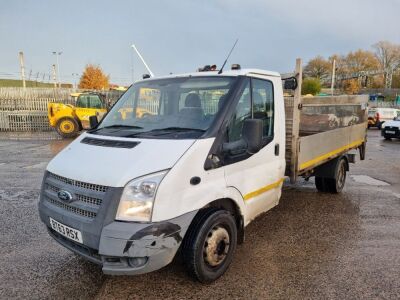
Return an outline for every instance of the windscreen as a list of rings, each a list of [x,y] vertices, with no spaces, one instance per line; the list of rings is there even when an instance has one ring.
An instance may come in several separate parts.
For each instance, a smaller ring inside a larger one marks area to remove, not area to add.
[[[136,135],[156,136],[167,135],[171,132],[175,134],[182,132],[195,131],[199,133],[206,131],[212,123],[217,113],[224,103],[225,97],[232,87],[236,77],[221,77],[211,76],[209,77],[193,77],[173,78],[154,80],[146,80],[133,85],[121,98],[107,115],[96,131],[103,131],[104,134],[107,129],[113,128],[113,135],[119,135],[115,133],[120,130],[126,137],[126,130]]]

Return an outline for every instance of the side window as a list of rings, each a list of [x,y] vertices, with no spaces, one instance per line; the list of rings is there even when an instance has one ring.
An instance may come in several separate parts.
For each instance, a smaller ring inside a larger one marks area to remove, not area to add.
[[[271,82],[269,81],[257,79],[252,79],[252,88],[253,110],[253,119],[261,119],[263,122],[263,137],[265,138],[272,137],[274,132],[274,115],[273,86]]]
[[[102,104],[101,100],[100,100],[99,96],[95,95],[91,95],[89,96],[90,102],[90,108],[99,109],[101,109],[103,105]]]
[[[78,97],[77,101],[76,106],[82,108],[87,108],[89,107],[89,103],[88,99],[89,100],[87,95],[82,95]]]
[[[232,142],[240,140],[242,136],[242,131],[244,120],[251,117],[251,105],[250,84],[250,80],[248,79],[247,83],[244,89],[237,105],[236,110],[230,122],[228,129],[228,142]]]

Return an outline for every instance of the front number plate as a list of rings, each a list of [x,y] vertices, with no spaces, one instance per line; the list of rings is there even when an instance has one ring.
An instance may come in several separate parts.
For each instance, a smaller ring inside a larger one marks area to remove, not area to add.
[[[51,218],[49,218],[52,229],[71,240],[81,243],[83,243],[82,235],[80,231],[77,230],[60,223]]]
[[[385,133],[390,134],[395,134],[395,131],[391,131],[387,130],[386,132],[385,130]]]

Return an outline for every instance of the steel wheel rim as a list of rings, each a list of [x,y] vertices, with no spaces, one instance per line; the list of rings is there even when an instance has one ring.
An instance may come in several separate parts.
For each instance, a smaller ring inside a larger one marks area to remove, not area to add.
[[[207,235],[207,237],[204,244],[203,253],[204,260],[206,264],[212,267],[216,267],[222,264],[225,260],[228,254],[230,247],[230,237],[228,231],[223,227],[218,225],[212,228]]]
[[[70,121],[62,121],[61,126],[60,124],[61,131],[65,133],[69,133],[73,132],[74,128],[74,124]]]
[[[343,187],[345,180],[346,173],[344,163],[342,162],[340,167],[338,171],[339,171],[338,174],[338,178],[337,183],[338,181],[338,187],[341,188]]]

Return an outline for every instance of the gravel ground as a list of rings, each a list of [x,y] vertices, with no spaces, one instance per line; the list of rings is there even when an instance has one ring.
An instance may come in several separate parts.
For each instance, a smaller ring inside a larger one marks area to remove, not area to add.
[[[245,243],[237,248],[233,265],[222,278],[210,285],[202,285],[188,278],[179,260],[156,272],[136,277],[113,277],[103,275],[99,267],[83,260],[60,246],[48,236],[44,226],[39,220],[37,206],[40,185],[47,162],[71,141],[28,137],[18,140],[18,136],[0,135],[0,295],[0,299],[19,298],[39,299],[51,298],[108,299],[113,298],[150,299],[203,298],[217,299],[234,298],[289,299],[320,298],[341,299],[400,299],[400,140],[384,141],[377,130],[370,130],[366,161],[352,165],[345,190],[341,195],[329,195],[316,192],[313,181],[302,181],[292,186],[286,186],[279,206],[258,218],[247,227]]]

